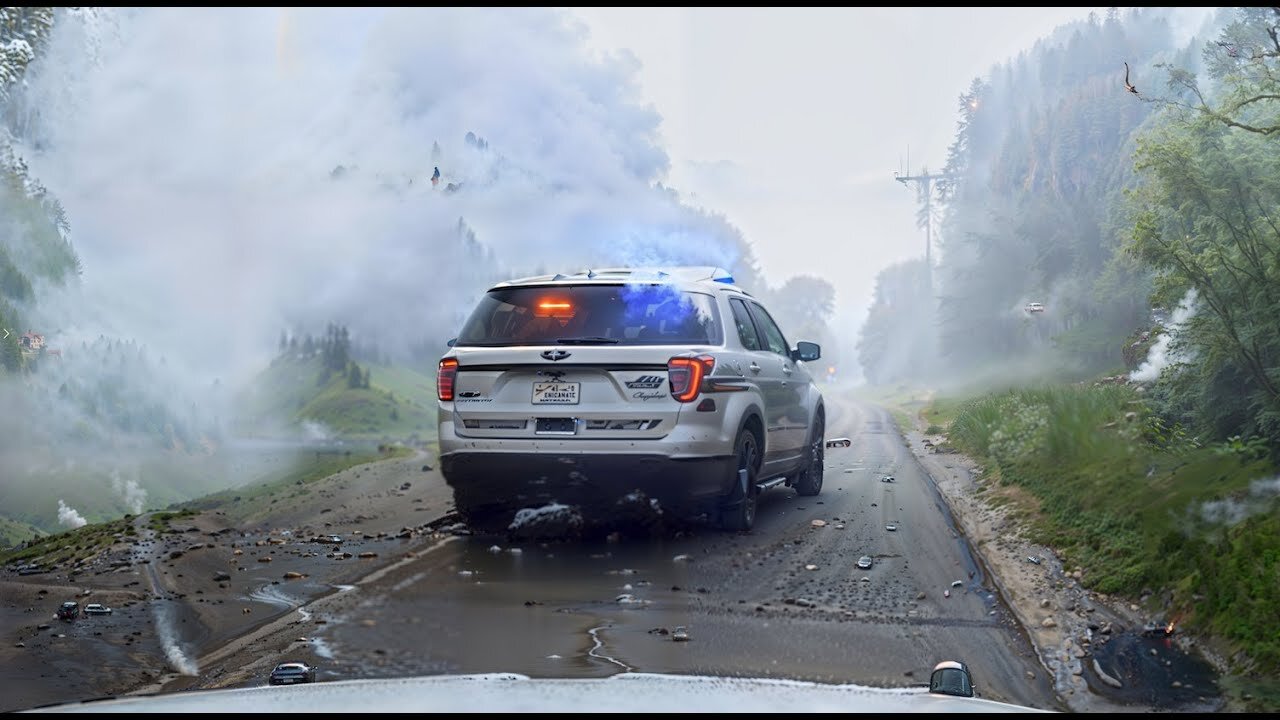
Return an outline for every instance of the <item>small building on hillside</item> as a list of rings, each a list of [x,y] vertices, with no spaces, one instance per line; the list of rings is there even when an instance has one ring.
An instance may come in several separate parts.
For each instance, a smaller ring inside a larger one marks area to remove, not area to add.
[[[44,336],[29,330],[29,331],[21,335],[18,342],[24,351],[33,352],[37,352],[44,347],[45,341]]]

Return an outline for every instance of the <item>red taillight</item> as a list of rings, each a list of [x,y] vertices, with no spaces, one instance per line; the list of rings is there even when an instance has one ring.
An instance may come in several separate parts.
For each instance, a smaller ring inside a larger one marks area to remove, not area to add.
[[[454,398],[454,390],[455,382],[458,366],[458,360],[455,358],[445,358],[439,361],[437,380],[437,387],[438,397],[440,401],[452,401]]]
[[[685,403],[691,402],[696,399],[701,391],[703,380],[710,375],[715,365],[715,359],[707,354],[694,357],[672,357],[668,363],[668,375],[670,388],[673,398],[680,402]]]

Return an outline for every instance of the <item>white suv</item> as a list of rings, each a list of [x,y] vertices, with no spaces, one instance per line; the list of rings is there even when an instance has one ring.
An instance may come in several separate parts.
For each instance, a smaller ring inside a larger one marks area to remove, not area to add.
[[[663,269],[606,269],[501,282],[487,292],[438,366],[440,464],[458,510],[471,526],[488,530],[504,529],[518,510],[559,504],[578,508],[587,524],[606,524],[626,503],[639,501],[677,518],[708,518],[731,530],[748,530],[754,525],[758,492],[784,483],[803,495],[818,495],[823,481],[825,412],[822,397],[804,363],[819,359],[820,346],[805,341],[792,346],[765,308],[719,268],[684,267]]]

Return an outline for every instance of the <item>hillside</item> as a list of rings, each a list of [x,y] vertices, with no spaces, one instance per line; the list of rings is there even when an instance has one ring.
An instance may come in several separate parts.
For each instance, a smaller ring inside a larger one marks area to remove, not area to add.
[[[29,524],[3,517],[0,517],[0,548],[6,548],[45,534],[37,528]]]
[[[245,434],[276,436],[304,432],[312,438],[374,441],[401,440],[419,443],[435,436],[435,398],[434,379],[404,367],[372,365],[364,366],[368,387],[354,387],[349,373],[327,372],[321,357],[282,356],[256,378],[241,397],[241,431]]]

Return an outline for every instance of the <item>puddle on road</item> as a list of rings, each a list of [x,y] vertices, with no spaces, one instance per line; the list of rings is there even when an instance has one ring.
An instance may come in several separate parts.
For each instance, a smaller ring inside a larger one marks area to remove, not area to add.
[[[1096,694],[1121,704],[1142,705],[1165,710],[1214,710],[1221,702],[1221,695],[1216,683],[1216,674],[1211,665],[1199,656],[1183,652],[1172,638],[1151,636],[1134,632],[1114,634],[1109,641],[1093,645],[1093,656],[1104,673],[1121,683],[1119,689],[1101,679],[1089,658],[1084,661],[1085,677],[1091,690]]]

